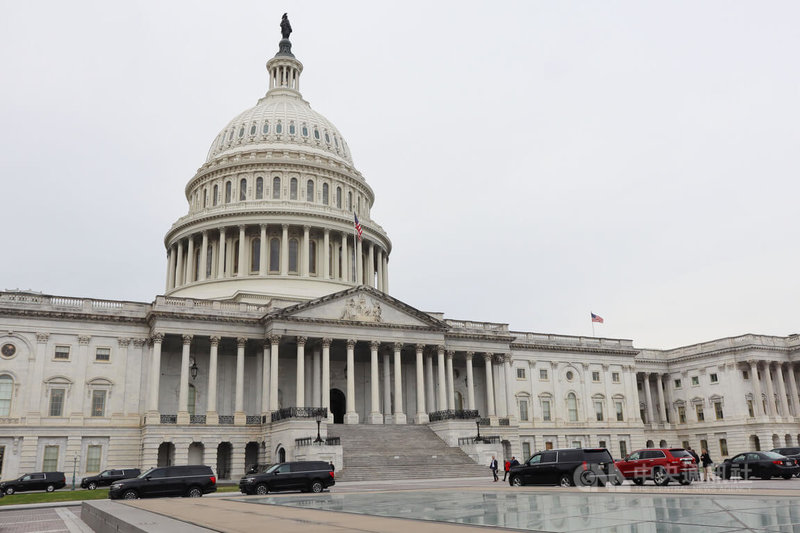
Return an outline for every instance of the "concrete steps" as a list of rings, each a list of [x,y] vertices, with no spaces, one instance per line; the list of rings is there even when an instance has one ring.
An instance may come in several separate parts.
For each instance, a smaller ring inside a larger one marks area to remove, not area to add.
[[[427,425],[328,425],[328,437],[340,437],[343,450],[343,467],[335,473],[337,481],[358,481],[388,479],[421,479],[472,477],[490,476],[488,466],[478,465],[459,448],[448,447]]]

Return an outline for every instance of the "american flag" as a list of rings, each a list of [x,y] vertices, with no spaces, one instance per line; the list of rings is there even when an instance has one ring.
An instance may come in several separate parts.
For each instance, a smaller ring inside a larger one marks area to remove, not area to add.
[[[591,321],[594,322],[600,323],[604,323],[604,319],[598,315],[591,313]]]
[[[361,224],[360,224],[356,214],[354,212],[354,226],[358,236],[359,241],[363,240],[362,239],[362,228]]]

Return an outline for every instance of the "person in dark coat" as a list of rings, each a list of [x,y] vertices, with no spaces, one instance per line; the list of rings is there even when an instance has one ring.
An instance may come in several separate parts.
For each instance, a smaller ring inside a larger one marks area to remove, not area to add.
[[[690,447],[689,446],[686,450],[695,460],[696,464],[699,466],[701,462],[700,458],[694,450]]]
[[[494,455],[492,458],[490,464],[490,468],[492,472],[493,477],[493,481],[496,482],[498,481],[498,476],[497,472],[498,468],[498,463]]]
[[[713,477],[709,469],[713,462],[707,450],[702,448],[700,459],[702,464],[703,472],[703,481],[713,481]]]
[[[514,466],[518,466],[520,464],[518,460],[516,460],[515,456],[512,456],[510,463],[510,467],[513,468]]]

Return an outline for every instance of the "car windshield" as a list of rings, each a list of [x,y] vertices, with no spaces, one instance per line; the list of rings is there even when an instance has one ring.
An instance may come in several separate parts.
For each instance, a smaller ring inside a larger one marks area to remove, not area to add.
[[[111,471],[104,471],[99,475],[102,477],[107,477],[111,475],[110,472]]]
[[[270,466],[265,472],[266,473],[271,473],[275,471],[280,465],[282,463],[278,463]]]
[[[778,453],[770,452],[763,452],[763,454],[766,458],[771,459],[782,459],[785,457],[784,456]]]
[[[136,478],[142,478],[142,479],[149,475],[150,475],[151,472],[155,470],[155,468],[151,468],[142,473]]]

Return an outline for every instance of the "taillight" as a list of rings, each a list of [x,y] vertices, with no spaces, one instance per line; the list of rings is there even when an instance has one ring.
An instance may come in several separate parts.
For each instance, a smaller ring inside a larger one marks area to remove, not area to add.
[[[331,471],[329,473],[332,479],[333,477],[334,479],[334,473],[335,472]]]
[[[211,483],[214,484],[216,483],[216,477],[212,475],[213,476],[210,476]]]
[[[583,470],[588,470],[588,466],[586,461],[584,461],[582,465],[583,466]]]
[[[781,460],[773,460],[772,463],[778,465],[784,464],[783,463],[783,461]]]

